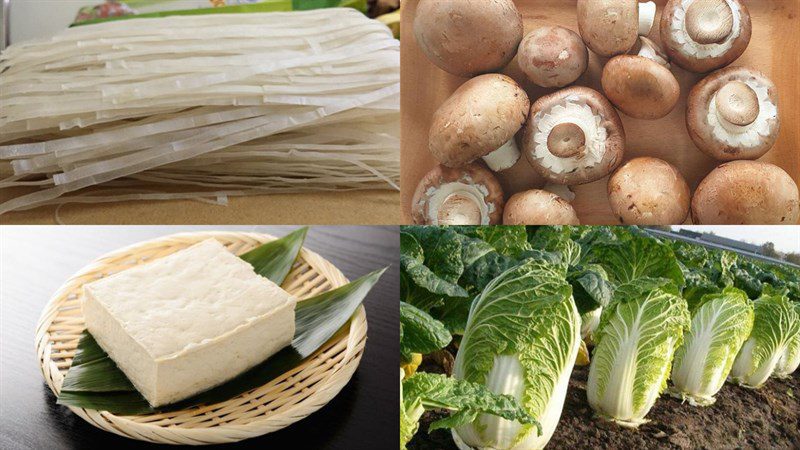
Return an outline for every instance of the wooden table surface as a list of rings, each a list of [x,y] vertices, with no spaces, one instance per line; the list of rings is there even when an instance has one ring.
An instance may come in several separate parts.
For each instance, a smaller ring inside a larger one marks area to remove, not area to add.
[[[139,448],[147,445],[99,430],[61,406],[54,404],[56,399],[44,382],[38,366],[34,348],[35,327],[42,309],[55,290],[73,274],[94,259],[108,252],[129,244],[177,232],[208,230],[251,231],[281,236],[297,227],[274,226],[226,227],[167,226],[109,227],[1,226],[0,235],[0,449],[44,449],[92,447],[101,448]],[[348,385],[327,405],[310,416],[280,431],[236,444],[228,444],[223,448],[308,449],[333,449],[364,450],[396,448],[398,439],[398,397],[397,364],[399,352],[399,280],[398,269],[399,241],[396,227],[311,227],[306,240],[306,247],[320,254],[338,267],[348,278],[353,279],[378,268],[391,265],[365,301],[369,329],[366,350],[358,369]]]
[[[800,72],[800,0],[746,0],[752,18],[753,34],[746,52],[731,66],[749,66],[762,71],[777,84],[782,127],[776,146],[759,160],[779,165],[800,185],[800,84],[797,79]],[[403,5],[401,28],[401,187],[401,198],[404,222],[410,222],[410,206],[416,184],[436,163],[427,148],[431,117],[441,103],[466,80],[446,73],[429,62],[419,48],[414,38],[412,25],[418,0],[406,0]],[[664,119],[651,121],[633,119],[620,113],[625,128],[627,144],[625,160],[640,156],[652,156],[666,160],[679,168],[692,189],[719,163],[695,148],[686,130],[685,121],[686,98],[691,87],[704,76],[682,70],[674,64],[672,70],[681,85],[681,97],[675,109]],[[526,33],[544,24],[557,24],[577,32],[576,0],[514,0],[524,19]],[[607,177],[596,182],[574,187],[576,198],[573,204],[583,224],[619,224],[610,209],[606,193]],[[543,186],[544,182],[534,171],[523,156],[518,163],[499,177],[508,198],[514,192]],[[575,84],[601,91],[600,76],[605,62],[590,51],[589,69]],[[503,72],[518,81],[528,93],[532,101],[555,90],[539,88],[526,80],[515,59]],[[660,43],[657,21],[648,37]],[[658,22],[666,0],[657,0],[658,10],[656,17]]]

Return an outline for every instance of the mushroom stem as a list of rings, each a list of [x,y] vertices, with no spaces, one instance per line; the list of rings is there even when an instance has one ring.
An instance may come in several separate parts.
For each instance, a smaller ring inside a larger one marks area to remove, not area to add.
[[[474,225],[482,223],[482,218],[481,209],[472,195],[468,193],[454,192],[446,197],[439,208],[437,219],[437,225]]]
[[[484,156],[483,159],[491,170],[495,172],[499,172],[512,167],[519,159],[521,155],[513,136],[511,139],[498,149]]]
[[[654,23],[656,11],[656,4],[652,0],[644,3],[640,2],[638,5],[639,25],[638,34],[642,36],[648,35]]]
[[[729,124],[735,127],[744,127],[753,123],[759,115],[760,110],[758,98],[757,94],[751,87],[744,83],[739,81],[731,81],[724,85],[717,93],[714,100],[716,104],[717,113],[723,124]]]
[[[670,64],[667,56],[658,45],[651,40],[645,37],[639,37],[639,48],[636,54],[654,61],[667,68],[670,68]]]
[[[686,9],[686,29],[687,33],[691,39],[700,44],[715,44],[723,42],[733,31],[733,12],[726,0],[696,0]]]
[[[550,131],[547,142],[548,150],[554,155],[563,158],[568,158],[582,155],[585,149],[585,135],[582,129],[577,124],[566,122],[557,125]]]
[[[576,194],[572,191],[568,185],[549,183],[541,189],[552,193],[557,195],[561,198],[571,203],[576,198]]]

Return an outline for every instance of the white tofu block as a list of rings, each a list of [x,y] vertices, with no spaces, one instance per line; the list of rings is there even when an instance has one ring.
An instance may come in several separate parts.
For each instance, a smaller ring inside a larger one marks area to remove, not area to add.
[[[179,401],[223,383],[260,363],[290,343],[295,331],[294,311],[297,300],[273,282],[256,274],[252,266],[231,253],[215,239],[209,239],[168,256],[118,273],[85,286],[82,308],[88,330],[154,408]]]

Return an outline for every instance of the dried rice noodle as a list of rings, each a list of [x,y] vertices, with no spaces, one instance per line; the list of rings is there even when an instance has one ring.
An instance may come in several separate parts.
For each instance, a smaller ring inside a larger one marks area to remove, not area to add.
[[[398,189],[399,171],[399,44],[384,25],[350,9],[328,9],[298,12],[231,15],[186,16],[120,21],[72,28],[48,40],[14,44],[0,56],[0,159],[9,161],[14,174],[0,181],[0,189],[24,186],[38,189],[0,204],[0,213],[54,204],[153,199],[193,198],[218,203],[228,195],[366,189]],[[99,184],[90,194],[75,192]]]

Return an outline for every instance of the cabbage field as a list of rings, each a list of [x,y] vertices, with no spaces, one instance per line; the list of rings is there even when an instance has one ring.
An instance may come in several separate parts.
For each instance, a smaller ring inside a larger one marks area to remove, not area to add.
[[[767,264],[732,253],[654,237],[642,229],[623,227],[403,227],[401,235],[401,449],[493,448],[498,449],[581,448],[796,448],[800,439],[800,374],[800,271],[789,266]]]

